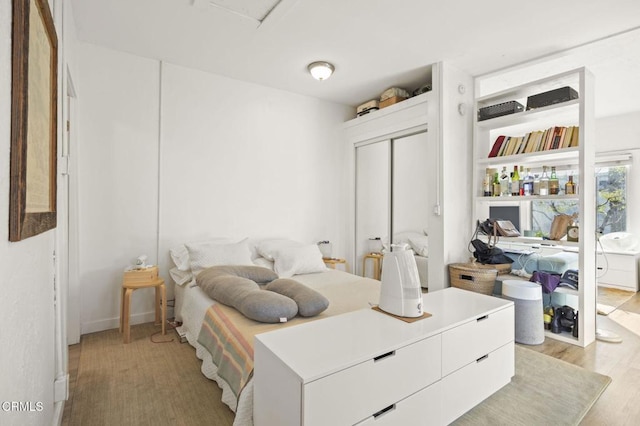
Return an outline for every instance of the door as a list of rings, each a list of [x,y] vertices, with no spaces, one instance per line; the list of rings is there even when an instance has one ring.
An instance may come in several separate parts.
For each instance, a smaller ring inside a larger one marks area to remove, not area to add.
[[[432,173],[426,165],[429,153],[429,149],[426,132],[392,140],[393,141],[392,190],[392,231],[393,235],[410,232],[421,233],[426,230],[429,211],[428,195],[430,186],[433,182],[430,176]]]
[[[355,270],[357,274],[363,275],[363,260],[365,255],[370,252],[380,250],[370,244],[375,242],[374,238],[380,238],[380,241],[390,235],[390,192],[391,179],[390,175],[391,159],[390,152],[391,140],[382,141],[356,147],[356,248]],[[366,276],[373,276],[373,264],[368,262]]]
[[[65,206],[67,210],[67,257],[67,289],[68,293],[67,314],[67,344],[78,344],[80,340],[80,314],[79,297],[80,291],[79,286],[78,267],[79,263],[78,246],[78,176],[76,172],[78,167],[77,163],[78,141],[76,135],[76,114],[77,96],[71,76],[67,70],[68,81],[67,88],[67,116],[66,139],[67,174],[66,178],[67,190],[67,196],[65,200]]]

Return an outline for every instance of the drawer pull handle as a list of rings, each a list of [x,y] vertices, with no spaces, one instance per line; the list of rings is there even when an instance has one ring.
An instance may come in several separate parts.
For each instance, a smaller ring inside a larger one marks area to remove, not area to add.
[[[490,354],[487,354],[481,357],[476,360],[477,363],[481,362],[487,359],[488,359],[489,355]]]
[[[396,408],[395,404],[393,404],[373,414],[374,420],[383,415],[395,409]]]
[[[601,267],[597,267],[597,270],[602,270],[605,268]]]
[[[489,317],[488,315],[484,315],[484,316],[477,318],[477,322],[478,322],[488,319]]]
[[[377,356],[373,358],[374,362],[376,362],[384,359],[395,355],[395,351],[390,351],[390,352]]]

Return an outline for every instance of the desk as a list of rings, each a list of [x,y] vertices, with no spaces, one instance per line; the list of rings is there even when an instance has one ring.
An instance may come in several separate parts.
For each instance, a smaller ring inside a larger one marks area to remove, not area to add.
[[[372,260],[373,264],[373,278],[380,281],[381,276],[381,272],[383,253],[369,253],[364,256],[363,261],[363,272],[362,270],[363,277],[366,276],[366,270],[367,260]]]
[[[123,334],[123,339],[124,343],[130,343],[130,305],[131,295],[134,290],[142,288],[155,288],[155,325],[161,324],[162,330],[162,335],[166,334],[165,324],[166,322],[166,290],[163,278],[158,278],[157,273],[157,267],[152,267],[138,271],[126,271],[123,279],[121,293],[121,306],[120,325],[119,329]]]

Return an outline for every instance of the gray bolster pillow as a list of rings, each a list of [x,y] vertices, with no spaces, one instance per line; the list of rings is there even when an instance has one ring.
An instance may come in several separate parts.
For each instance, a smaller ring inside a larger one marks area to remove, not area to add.
[[[259,266],[239,265],[223,265],[219,266],[215,266],[207,268],[201,272],[209,277],[224,276],[231,276],[245,278],[260,284],[266,284],[278,278],[278,276],[274,271],[264,267]]]
[[[215,266],[202,271],[196,278],[196,283],[213,299],[228,306],[232,306],[248,318],[261,322],[270,323],[276,323],[291,319],[297,315],[298,307],[295,301],[283,295],[271,292],[263,291],[256,282],[248,277],[252,277],[262,282],[269,282],[270,278],[277,275],[269,269],[255,266]]]
[[[319,314],[328,308],[329,304],[329,300],[325,296],[295,280],[284,278],[274,280],[265,286],[265,290],[278,293],[294,300],[297,305],[298,313],[304,317],[311,317]]]

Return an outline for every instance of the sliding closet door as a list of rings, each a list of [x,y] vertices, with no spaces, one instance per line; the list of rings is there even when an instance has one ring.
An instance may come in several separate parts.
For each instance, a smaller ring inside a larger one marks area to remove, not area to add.
[[[387,238],[390,234],[390,140],[379,142],[356,147],[356,262],[355,269],[357,274],[363,275],[363,256],[370,252],[369,245],[369,238]],[[367,275],[371,276],[371,266],[367,264],[368,268]]]
[[[392,178],[392,231],[394,235],[399,233],[412,232],[422,233],[427,227],[427,221],[429,213],[428,193],[434,182],[431,176],[433,172],[427,167],[429,151],[426,132],[392,140],[393,151]]]

